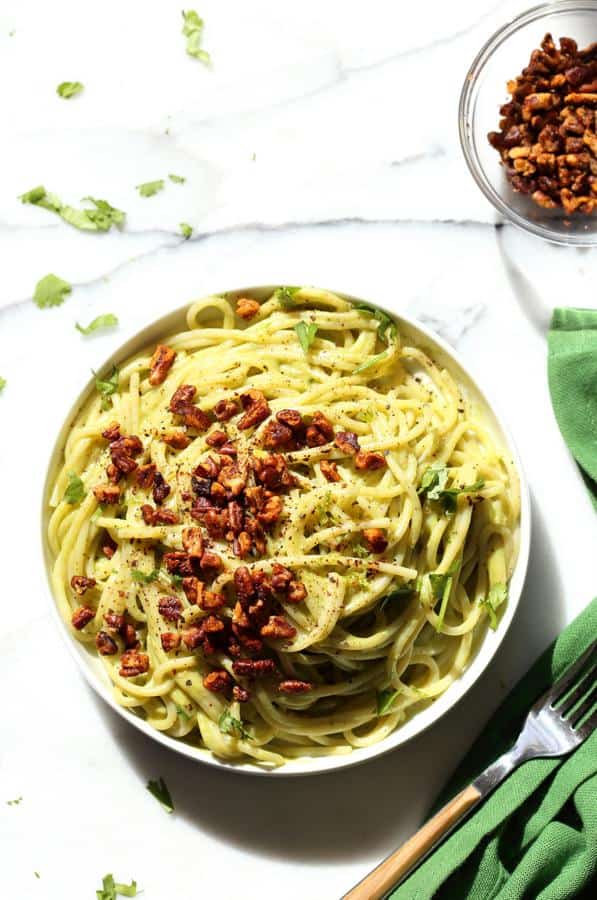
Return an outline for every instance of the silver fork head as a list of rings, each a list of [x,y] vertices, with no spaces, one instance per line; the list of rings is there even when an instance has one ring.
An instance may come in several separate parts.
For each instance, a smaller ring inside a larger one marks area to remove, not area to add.
[[[528,749],[524,756],[550,756],[561,755],[571,751],[588,737],[597,726],[597,709],[585,720],[586,716],[597,702],[597,639],[587,649],[579,659],[533,706],[525,722],[518,744],[521,750],[525,744]]]

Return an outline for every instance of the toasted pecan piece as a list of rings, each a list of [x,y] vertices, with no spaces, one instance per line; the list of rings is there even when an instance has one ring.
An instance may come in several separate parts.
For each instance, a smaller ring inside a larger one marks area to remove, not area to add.
[[[207,445],[216,448],[222,447],[227,441],[228,439],[226,432],[216,429],[210,434],[205,438]]]
[[[232,690],[232,698],[236,701],[242,703],[246,702],[250,699],[250,695],[249,691],[245,688],[235,683]]]
[[[251,320],[259,312],[260,304],[255,300],[251,298],[242,297],[237,299],[236,308],[236,314],[241,318],[245,320]]]
[[[158,609],[161,616],[166,620],[172,622],[176,622],[180,619],[182,611],[182,603],[176,596],[163,596],[159,598],[158,605]]]
[[[253,541],[250,535],[247,531],[242,531],[234,538],[233,545],[233,551],[234,555],[241,559],[245,559],[251,551],[253,545]]]
[[[240,677],[245,677],[252,680],[253,679],[264,677],[274,674],[276,669],[275,662],[271,659],[259,659],[255,660],[235,660],[233,663],[233,670],[235,674]]]
[[[288,679],[281,682],[278,686],[278,692],[286,694],[300,694],[309,692],[313,687],[311,683],[295,679]]]
[[[196,392],[196,387],[189,384],[183,384],[176,389],[169,402],[169,411],[175,414],[180,414],[180,410],[183,410],[187,405],[191,403],[195,396]]]
[[[312,415],[312,420],[306,431],[306,442],[309,447],[321,446],[333,440],[334,436],[333,426],[327,417],[321,411],[317,411]]]
[[[223,594],[211,591],[204,591],[200,600],[199,599],[199,604],[202,609],[209,612],[214,612],[222,608],[225,604],[225,598]]]
[[[74,575],[71,579],[70,584],[72,588],[78,596],[83,596],[87,590],[93,588],[97,583],[95,579],[80,575]]]
[[[100,631],[96,636],[95,641],[96,647],[100,655],[113,655],[117,653],[118,649],[117,645],[113,638],[106,632]]]
[[[175,351],[166,345],[158,344],[155,349],[150,361],[150,369],[149,382],[153,387],[162,384],[174,362],[176,355]]]
[[[328,482],[339,482],[342,480],[337,468],[336,462],[331,461],[321,460],[320,467],[322,473]]]
[[[261,627],[260,632],[261,636],[276,639],[290,639],[296,635],[296,628],[289,623],[283,616],[277,615],[269,616],[267,623]]]
[[[112,422],[102,433],[102,437],[103,437],[110,442],[118,440],[121,436],[120,430],[120,426],[118,422]]]
[[[126,623],[124,614],[117,613],[110,611],[104,615],[104,621],[111,632],[120,632]]]
[[[202,628],[195,626],[191,626],[183,630],[181,637],[182,637],[182,641],[190,650],[196,649],[201,643],[203,639],[203,633]]]
[[[180,551],[171,551],[163,555],[163,562],[170,574],[178,574],[184,576],[190,576],[194,574],[191,560],[187,553]]]
[[[355,468],[363,470],[376,470],[386,466],[386,459],[382,453],[360,450],[355,457]]]
[[[272,569],[271,584],[273,589],[278,592],[286,592],[293,578],[293,574],[289,569],[278,563],[274,562],[272,565]]]
[[[160,634],[161,645],[164,651],[169,652],[178,649],[180,645],[181,639],[180,634],[173,632],[165,632]]]
[[[279,519],[283,510],[283,498],[277,495],[275,495],[267,499],[261,511],[257,513],[257,518],[260,523],[265,526],[270,526],[276,523]]]
[[[363,530],[362,535],[368,549],[372,552],[377,553],[381,553],[386,550],[388,543],[385,533],[379,528],[368,528]]]
[[[183,530],[182,537],[183,548],[191,558],[196,558],[200,559],[203,554],[204,549],[204,545],[202,533],[200,527],[190,527]]]
[[[118,503],[120,499],[120,488],[115,484],[98,484],[93,489],[94,496],[98,502],[104,505],[110,505]]]
[[[234,573],[234,583],[237,596],[241,604],[247,603],[255,595],[255,589],[253,579],[249,570],[246,566],[238,566]]]
[[[291,580],[286,596],[286,600],[290,603],[300,603],[306,598],[307,594],[306,588],[303,582],[296,580]]]
[[[220,555],[210,550],[205,550],[202,555],[200,561],[200,566],[202,570],[208,570],[212,572],[217,572],[222,570],[223,566],[223,562]]]
[[[136,483],[141,487],[147,489],[152,487],[156,471],[156,465],[152,463],[149,463],[138,467],[135,478],[136,478]]]
[[[218,421],[227,421],[240,412],[240,404],[235,399],[223,399],[214,406],[213,410],[215,417]]]
[[[160,472],[156,472],[154,476],[152,491],[152,494],[154,501],[157,505],[161,505],[165,499],[169,496],[171,489]]]
[[[239,421],[237,427],[242,431],[259,424],[267,418],[271,413],[271,411],[264,394],[259,390],[250,388],[247,392],[241,395],[241,401],[245,412]]]
[[[71,623],[74,628],[78,630],[82,630],[95,616],[95,610],[85,606],[81,606],[74,610],[71,619]]]
[[[285,409],[280,411],[275,415],[278,422],[284,425],[293,431],[293,432],[302,429],[304,423],[301,414],[298,410],[290,409]]]
[[[340,431],[336,433],[334,442],[341,451],[347,455],[353,456],[360,451],[360,446],[357,435],[353,432]]]
[[[105,532],[101,540],[101,548],[102,552],[106,558],[110,559],[113,557],[118,545],[112,538],[108,532]]]
[[[148,671],[149,667],[149,658],[147,654],[134,650],[128,650],[121,655],[119,674],[123,677],[134,677]]]
[[[286,449],[290,447],[294,441],[293,431],[287,426],[275,420],[271,420],[266,426],[261,436],[261,443],[264,448],[270,450]]]
[[[222,669],[218,670],[213,670],[203,677],[203,686],[208,690],[215,693],[220,693],[224,691],[232,685],[232,678],[226,670]]]
[[[187,576],[182,579],[182,588],[186,596],[189,603],[193,605],[201,605],[204,589],[204,584],[195,576]]]
[[[190,436],[184,431],[176,429],[172,429],[162,433],[160,437],[161,441],[173,449],[177,449],[181,450],[187,448],[191,442]]]

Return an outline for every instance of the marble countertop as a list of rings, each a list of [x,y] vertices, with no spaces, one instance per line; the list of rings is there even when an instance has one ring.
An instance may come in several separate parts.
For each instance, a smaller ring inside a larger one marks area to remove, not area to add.
[[[555,304],[595,305],[596,255],[547,245],[501,223],[468,174],[458,146],[456,104],[467,65],[493,30],[526,4],[488,0],[418,4],[254,0],[250,5],[201,0],[211,69],[185,55],[179,3],[104,0],[98,7],[68,1],[4,0],[0,14],[0,111],[3,127],[0,179],[0,373],[8,382],[0,398],[2,498],[2,614],[0,618],[0,839],[5,895],[25,900],[91,900],[103,874],[136,879],[148,900],[195,894],[247,900],[336,898],[417,827],[439,788],[514,681],[594,594],[595,515],[553,419],[547,390],[545,332]],[[311,283],[371,298],[420,319],[451,342],[500,403],[519,446],[533,495],[533,533],[529,576],[517,616],[494,662],[467,697],[437,725],[405,747],[352,770],[300,780],[245,777],[196,765],[148,741],[109,710],[84,683],[50,617],[50,596],[38,563],[40,493],[48,454],[67,408],[94,368],[143,324],[207,291],[261,283]],[[80,233],[46,211],[20,204],[16,196],[40,183],[74,205],[91,193],[128,212],[126,228],[105,234]],[[50,271],[74,284],[62,307],[40,311],[31,301],[35,283]],[[119,315],[119,329],[84,339],[73,327],[107,311]],[[177,806],[169,818],[145,789],[146,780],[164,776]],[[173,173],[187,177],[151,198],[140,198],[134,186]],[[58,82],[77,79],[85,84],[84,93],[69,102],[55,96]],[[181,239],[179,222],[193,225],[192,239]]]

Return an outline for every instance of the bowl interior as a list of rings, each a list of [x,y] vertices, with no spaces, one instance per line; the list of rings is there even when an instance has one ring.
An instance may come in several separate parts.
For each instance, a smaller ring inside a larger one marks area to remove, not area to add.
[[[518,225],[538,235],[558,243],[584,245],[597,244],[597,216],[568,215],[561,209],[547,210],[538,206],[525,195],[513,191],[506,179],[498,152],[488,142],[487,133],[498,129],[499,107],[510,99],[505,82],[516,77],[528,63],[532,50],[538,47],[546,33],[550,32],[556,41],[563,36],[572,37],[581,49],[596,40],[597,1],[571,2],[562,0],[529,10],[493,36],[474,62],[467,76],[461,100],[460,120],[461,136],[466,159],[478,184],[498,210]]]
[[[210,752],[157,731],[139,717],[117,704],[113,697],[110,682],[94,652],[72,638],[62,620],[54,602],[53,609],[61,633],[90,685],[119,714],[137,728],[162,744],[191,758],[222,768],[232,768],[236,771],[259,774],[305,775],[350,766],[380,755],[406,742],[426,729],[451,708],[472,686],[492,659],[507,631],[517,608],[526,575],[530,542],[530,505],[527,484],[516,448],[496,409],[448,345],[421,325],[396,315],[382,304],[373,302],[396,320],[403,341],[415,343],[428,351],[435,361],[449,369],[467,396],[483,416],[484,421],[496,442],[512,458],[520,480],[521,494],[521,517],[518,536],[519,552],[510,584],[508,603],[500,618],[497,630],[480,631],[475,655],[460,679],[435,701],[419,711],[385,739],[373,746],[355,749],[348,755],[324,757],[306,757],[290,761],[280,769],[267,771],[251,763],[232,763],[214,757]],[[129,357],[173,333],[185,329],[186,305],[151,324],[132,338],[109,358],[99,372],[109,371],[113,365],[119,365]],[[52,452],[46,477],[42,509],[42,546],[46,572],[51,568],[52,559],[47,540],[47,527],[49,516],[49,498],[55,475],[59,467],[65,441],[73,418],[94,388],[91,380],[69,410]],[[271,295],[277,286],[244,288],[227,292],[227,297],[250,296],[263,300]],[[350,301],[359,302],[364,300],[339,292],[334,292]]]

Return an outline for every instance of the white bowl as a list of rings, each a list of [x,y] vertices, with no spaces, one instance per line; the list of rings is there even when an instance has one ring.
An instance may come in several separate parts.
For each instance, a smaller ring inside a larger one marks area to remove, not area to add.
[[[272,777],[283,775],[306,775],[352,766],[381,755],[409,741],[435,723],[465,695],[490,663],[508,631],[520,599],[528,564],[531,520],[529,491],[518,452],[509,431],[496,411],[496,404],[490,400],[453,350],[439,337],[420,324],[394,313],[382,305],[367,298],[366,302],[380,307],[397,322],[399,332],[430,352],[432,357],[446,366],[469,397],[483,407],[485,423],[500,446],[510,453],[520,480],[521,502],[521,515],[519,527],[519,552],[510,583],[508,601],[496,631],[487,629],[468,668],[437,700],[414,715],[383,740],[369,747],[354,749],[350,754],[326,757],[307,757],[291,760],[279,769],[265,770],[252,763],[227,761],[213,756],[210,751],[192,746],[155,729],[139,717],[118,704],[112,694],[112,686],[95,652],[72,638],[54,602],[53,609],[61,632],[82,673],[96,693],[106,701],[112,709],[143,733],[167,747],[190,758],[221,769],[232,768],[237,772],[265,775]],[[155,321],[128,341],[108,359],[100,370],[101,374],[120,364],[143,348],[151,346],[169,334],[186,329],[185,316],[188,304]],[[50,493],[68,431],[75,416],[94,387],[93,379],[79,395],[69,410],[53,449],[47,471],[42,502],[42,546],[47,574],[52,562],[47,539]],[[260,286],[226,292],[230,296],[254,296],[261,300],[271,295],[277,286]],[[352,302],[364,301],[341,292],[335,293]]]

